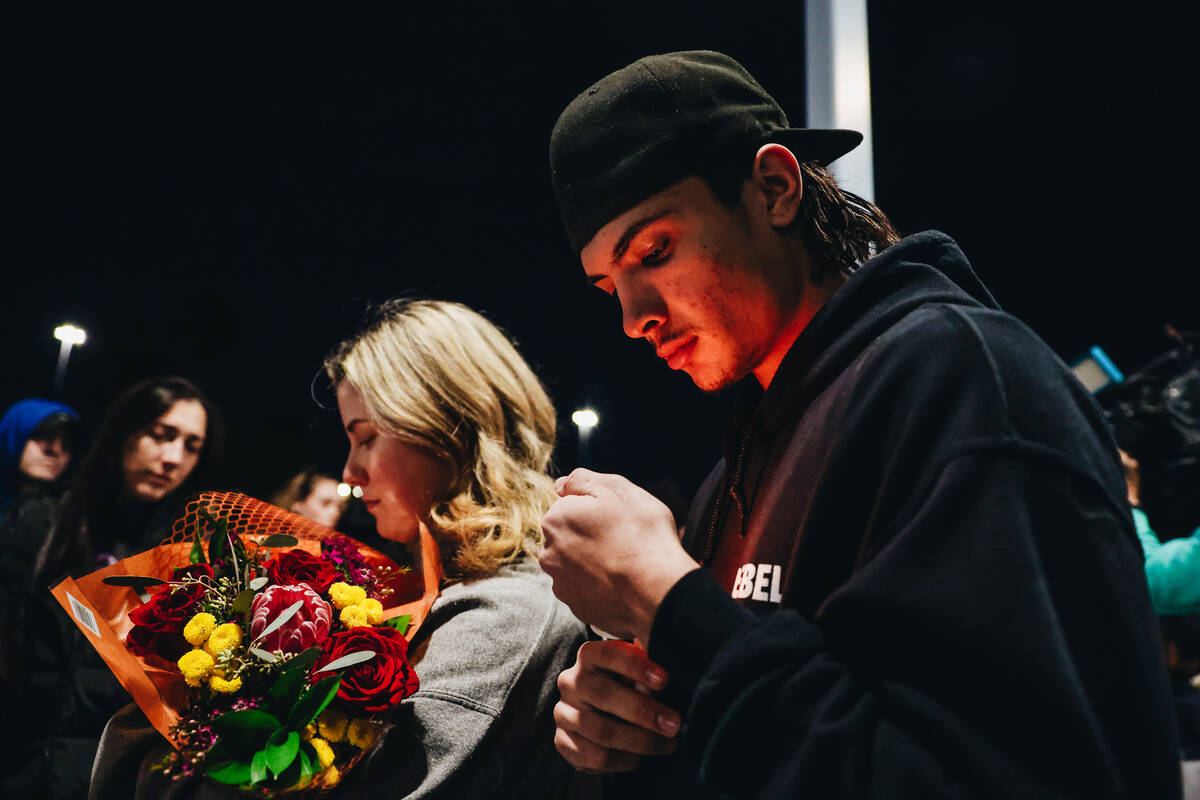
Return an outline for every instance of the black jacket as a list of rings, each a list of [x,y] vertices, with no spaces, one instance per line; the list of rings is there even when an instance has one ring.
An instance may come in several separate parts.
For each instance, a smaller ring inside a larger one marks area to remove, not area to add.
[[[1168,679],[1113,443],[1094,400],[1036,334],[998,308],[949,237],[929,232],[907,238],[862,267],[840,288],[793,345],[765,396],[754,382],[743,386],[724,459],[704,486],[691,518],[686,543],[711,568],[686,575],[667,595],[654,621],[649,656],[670,671],[673,697],[687,711],[678,758],[711,793],[744,796],[844,798],[1175,798],[1180,792],[1178,752]]]

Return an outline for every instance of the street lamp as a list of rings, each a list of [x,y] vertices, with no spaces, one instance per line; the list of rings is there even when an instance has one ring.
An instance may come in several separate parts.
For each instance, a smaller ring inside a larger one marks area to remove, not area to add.
[[[581,464],[586,468],[591,468],[589,449],[589,441],[591,432],[598,424],[598,415],[592,408],[584,408],[575,411],[572,415],[572,422],[578,427],[579,443],[579,455]]]
[[[86,333],[83,329],[70,324],[64,324],[55,328],[53,336],[61,342],[54,386],[54,396],[59,397],[64,383],[67,365],[72,346],[85,344],[86,338]]]

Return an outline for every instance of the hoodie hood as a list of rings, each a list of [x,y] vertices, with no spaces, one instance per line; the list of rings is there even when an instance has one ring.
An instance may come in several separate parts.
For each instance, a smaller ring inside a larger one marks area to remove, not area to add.
[[[1000,309],[998,304],[973,271],[962,251],[951,237],[936,231],[926,231],[905,238],[858,268],[832,296],[802,332],[781,363],[768,391],[764,394],[753,377],[744,380],[737,403],[739,422],[749,421],[746,412],[756,408],[761,425],[770,430],[777,427],[786,415],[807,404],[887,329],[917,308],[932,303]]]
[[[26,398],[12,405],[0,420],[0,509],[5,508],[11,501],[15,485],[14,481],[22,454],[31,434],[42,421],[53,414],[62,413],[77,418],[76,412],[64,404],[44,399]]]
[[[0,471],[8,472],[17,468],[21,455],[32,432],[45,419],[55,413],[62,413],[72,417],[79,417],[74,410],[59,402],[34,398],[27,398],[19,401],[9,408],[0,421]]]

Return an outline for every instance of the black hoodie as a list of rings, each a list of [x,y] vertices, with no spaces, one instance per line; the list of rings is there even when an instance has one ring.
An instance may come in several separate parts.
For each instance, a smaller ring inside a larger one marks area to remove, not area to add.
[[[998,307],[948,236],[929,232],[907,238],[864,265],[835,293],[793,345],[765,395],[751,379],[742,385],[725,455],[693,506],[685,544],[709,568],[684,576],[663,601],[653,624],[649,655],[671,674],[670,698],[686,711],[679,755],[672,758],[714,795],[831,798],[1174,798],[1180,795],[1178,752],[1168,679],[1114,445],[1092,397],[1038,337]]]

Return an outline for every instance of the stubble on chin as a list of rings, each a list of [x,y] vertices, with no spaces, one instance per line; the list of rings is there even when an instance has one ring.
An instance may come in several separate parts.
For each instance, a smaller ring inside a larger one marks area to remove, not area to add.
[[[748,374],[750,370],[739,371],[734,368],[723,372],[705,371],[700,371],[694,374],[690,374],[694,384],[702,392],[712,394],[720,391],[738,382]]]
[[[716,393],[737,383],[752,373],[756,362],[750,353],[737,353],[731,365],[709,365],[693,372],[689,370],[689,375],[698,389],[706,393]]]

